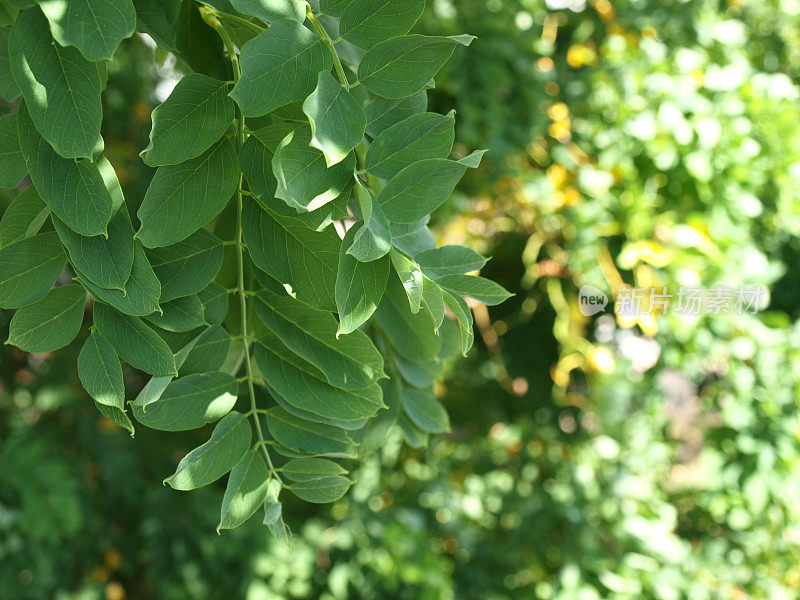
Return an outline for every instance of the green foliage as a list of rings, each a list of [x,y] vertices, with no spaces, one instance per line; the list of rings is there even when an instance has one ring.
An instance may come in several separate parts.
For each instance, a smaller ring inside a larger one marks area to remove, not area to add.
[[[6,167],[1,184],[15,187],[29,173],[33,185],[16,199],[0,224],[0,306],[18,309],[10,321],[9,343],[29,352],[53,352],[78,336],[88,292],[94,325],[78,356],[78,377],[102,415],[134,434],[128,411],[147,428],[178,433],[215,426],[206,441],[186,455],[166,482],[179,491],[201,488],[230,473],[217,530],[236,528],[263,507],[267,529],[285,541],[281,499],[284,488],[310,503],[330,503],[342,497],[352,484],[345,468],[327,458],[358,458],[360,440],[384,436],[405,405],[402,427],[413,438],[448,431],[450,421],[432,391],[434,378],[425,379],[422,390],[405,390],[394,348],[402,348],[406,372],[422,371],[449,355],[455,328],[442,327],[445,300],[456,307],[456,316],[471,328],[471,315],[462,297],[451,297],[447,290],[496,300],[504,295],[484,280],[425,278],[413,255],[431,250],[430,235],[422,220],[445,201],[470,165],[453,160],[454,114],[426,113],[426,88],[458,44],[468,45],[472,37],[406,36],[424,10],[424,0],[334,3],[321,21],[311,6],[295,1],[171,2],[87,0],[66,3],[44,0],[8,11],[8,57],[0,56],[2,92],[23,94],[17,112],[0,119],[0,152]],[[120,44],[136,29],[155,40],[162,63],[170,52],[192,69],[153,112],[149,141],[140,158],[155,171],[138,208],[125,198],[120,180],[126,174],[100,136],[108,70],[114,68]],[[385,304],[415,323],[411,331],[372,317]],[[126,400],[126,385],[137,370],[151,376],[131,403]],[[391,408],[383,397],[387,378],[392,381]],[[392,226],[410,223],[396,241]],[[410,300],[399,303],[393,281]],[[438,268],[447,269],[448,255],[442,254]]]

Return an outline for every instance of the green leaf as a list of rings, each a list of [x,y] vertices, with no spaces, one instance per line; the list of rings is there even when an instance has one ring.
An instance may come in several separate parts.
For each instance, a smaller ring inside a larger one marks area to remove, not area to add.
[[[244,207],[243,230],[244,240],[253,263],[260,269],[289,289],[297,299],[319,309],[332,311],[336,309],[334,294],[341,242],[337,234],[331,229],[319,232],[311,231],[302,221],[277,215],[276,213],[264,210],[253,201],[247,200]]]
[[[231,0],[231,4],[239,11],[247,15],[251,15],[269,23],[283,19],[289,19],[301,23],[305,20],[306,12],[306,3],[299,0]]]
[[[423,431],[436,434],[448,432],[451,428],[447,412],[434,396],[432,389],[424,391],[406,387],[401,392],[403,410],[410,420]]]
[[[414,94],[400,99],[389,99],[377,97],[366,106],[365,113],[367,120],[366,133],[373,138],[377,137],[384,131],[390,127],[414,115],[425,112],[427,108],[427,89],[422,89]]]
[[[87,339],[80,352],[77,364],[79,377],[88,394],[98,403],[105,406],[114,407],[124,413],[125,393],[123,375],[119,359],[113,347],[99,332],[93,331]]]
[[[75,338],[80,328],[83,319],[86,294],[82,287],[75,285],[68,285],[52,289],[42,300],[19,309],[14,315],[10,324],[10,334],[7,343],[27,352],[36,353],[52,352],[65,346]]]
[[[268,410],[266,417],[267,424],[270,435],[281,445],[300,454],[349,457],[354,456],[354,444],[346,432],[339,428],[328,425],[306,421],[291,414],[282,408],[276,407]]]
[[[356,180],[354,189],[362,213],[363,227],[358,229],[351,245],[347,249],[347,253],[361,262],[369,262],[374,261],[386,255],[391,248],[392,242],[390,225],[381,208],[375,201],[370,190]]]
[[[10,114],[0,118],[0,164],[4,165],[0,173],[0,187],[11,188],[17,188],[28,172],[27,164],[20,148],[16,114]]]
[[[489,150],[484,149],[482,150],[478,150],[463,158],[458,161],[469,168],[478,168],[480,165],[483,157]]]
[[[469,45],[461,41],[446,37],[432,37],[420,35],[410,35],[389,39],[374,46],[368,51],[359,64],[358,73],[359,82],[372,92],[384,98],[391,99],[404,98],[412,95],[423,89],[449,59],[458,44]]]
[[[267,210],[279,216],[301,221],[307,227],[315,231],[322,231],[336,221],[350,217],[348,205],[351,194],[351,190],[348,186],[341,195],[317,209],[310,212],[300,212],[289,206],[282,200],[271,197],[257,198],[258,204]]]
[[[336,463],[328,460],[313,458],[300,458],[288,461],[279,471],[289,479],[293,481],[302,482],[311,481],[339,475],[344,475],[348,473],[346,470]]]
[[[479,270],[484,267],[488,259],[471,249],[456,245],[449,245],[422,251],[414,256],[415,261],[421,266],[425,275],[434,280],[445,275],[458,275]]]
[[[334,476],[294,483],[287,486],[297,497],[308,502],[321,504],[333,502],[341,498],[347,491],[354,482],[342,476]]]
[[[13,103],[21,94],[20,90],[12,74],[8,43],[11,31],[11,29],[6,27],[0,27],[0,96],[9,103]]]
[[[29,186],[15,198],[2,215],[0,222],[0,249],[14,242],[33,236],[39,231],[49,215],[49,210],[39,195],[34,186]]]
[[[422,300],[423,304],[432,317],[434,324],[434,329],[437,333],[445,317],[445,306],[441,288],[435,283],[431,281],[428,277],[423,276],[423,293]]]
[[[389,181],[378,197],[378,202],[389,220],[398,223],[413,223],[432,212],[446,201],[466,171],[466,167],[457,162],[445,159],[427,159],[415,163],[405,168]]]
[[[375,313],[376,320],[398,354],[407,360],[418,361],[431,360],[436,356],[441,346],[441,339],[434,333],[430,317],[422,311],[412,315],[406,293],[398,277],[390,276],[386,292],[381,303]]]
[[[67,250],[72,264],[88,281],[101,288],[123,290],[130,276],[134,260],[134,233],[119,183],[113,168],[105,157],[101,157],[97,164],[114,203],[113,209],[115,212],[108,225],[108,237],[100,236],[86,237],[74,232],[62,221],[54,215],[52,220],[59,237]]]
[[[13,26],[9,40],[11,64],[14,77],[21,90],[31,117],[37,128],[58,154],[65,158],[92,158],[102,147],[100,131],[102,118],[101,93],[101,83],[96,66],[84,58],[76,48],[64,48],[53,41],[47,19],[37,8],[23,11]]]
[[[107,406],[94,401],[95,406],[101,415],[116,425],[128,431],[133,438],[135,431],[133,424],[125,411],[113,406]]]
[[[112,344],[120,358],[135,368],[150,374],[160,376],[173,375],[177,374],[175,359],[168,345],[150,328],[141,319],[123,314],[110,306],[100,303],[96,303],[94,309],[94,320],[99,332]]]
[[[352,2],[343,10],[339,25],[339,33],[341,37],[355,45],[367,50],[382,41],[406,34],[412,28],[423,12],[425,5],[425,0],[374,0],[370,2]]]
[[[400,357],[396,357],[395,365],[400,373],[403,380],[413,387],[424,390],[433,387],[435,381],[441,378],[443,371],[442,361],[436,360],[422,363],[409,361]]]
[[[244,143],[241,148],[239,158],[240,167],[250,189],[258,199],[273,197],[277,186],[277,181],[272,171],[272,162],[274,155],[257,137],[251,135]]]
[[[150,135],[150,145],[140,154],[145,163],[151,166],[175,165],[201,155],[222,137],[233,121],[235,109],[234,104],[228,95],[228,83],[197,73],[191,73],[180,80],[168,98],[152,112],[153,125]]]
[[[233,469],[247,452],[251,442],[251,429],[247,418],[243,413],[231,412],[220,420],[214,429],[211,438],[205,443],[192,451],[181,460],[174,474],[163,481],[174,489],[185,491],[199,488],[214,482]]]
[[[179,369],[180,375],[185,375],[220,370],[225,363],[231,344],[231,335],[220,325],[215,325],[205,330],[199,337],[187,357],[184,363]]]
[[[310,145],[323,153],[328,167],[338,164],[361,142],[365,134],[366,118],[361,106],[348,90],[344,87],[327,71],[323,71],[319,73],[316,90],[303,102],[303,110],[309,119],[312,135]]]
[[[176,33],[175,25],[182,3],[178,0],[134,0],[137,17],[137,30],[150,35],[157,44],[161,52],[175,52]]]
[[[162,393],[159,399],[144,406],[133,404],[133,413],[137,421],[153,429],[165,431],[182,431],[196,429],[216,421],[230,412],[235,404],[238,392],[238,384],[234,376],[221,372],[209,372],[181,377],[171,382]]]
[[[314,309],[288,296],[276,294],[267,290],[260,290],[254,299],[254,308],[262,323],[269,329],[291,350],[319,369],[331,385],[344,389],[356,390],[368,387],[384,376],[382,357],[367,335],[360,331],[337,338],[338,323],[331,313]]]
[[[162,304],[161,308],[162,312],[148,315],[147,319],[160,328],[173,332],[188,332],[205,325],[204,316],[204,307],[197,295],[192,295],[179,298]]]
[[[354,239],[358,236],[360,225],[355,225],[348,232],[341,246],[336,283],[336,304],[339,317],[339,327],[336,335],[351,334],[372,316],[380,302],[385,289],[390,269],[390,261],[387,255],[370,262],[362,262],[358,260],[347,251],[351,246]]]
[[[223,260],[223,247],[220,240],[205,229],[199,229],[198,231],[176,244],[149,250],[148,254],[153,269],[161,283],[161,301],[165,302],[200,292],[208,286],[218,273]]]
[[[392,243],[395,248],[409,256],[413,256],[425,250],[436,248],[437,244],[436,240],[431,231],[427,225],[430,219],[430,215],[427,215],[419,220],[409,224],[395,223],[390,223],[390,228],[392,236]]]
[[[389,128],[379,135],[370,146],[366,155],[365,168],[372,174],[383,179],[389,179],[411,164],[425,159],[446,158],[451,152],[455,136],[454,127],[455,123],[454,110],[446,116],[434,113],[425,113],[412,116]]]
[[[452,294],[445,290],[442,290],[443,298],[447,306],[455,316],[458,323],[461,340],[461,351],[463,356],[466,356],[473,344],[474,338],[472,311],[462,297]]]
[[[261,372],[268,375],[267,385],[288,403],[302,410],[327,418],[345,421],[355,421],[371,417],[383,406],[380,387],[375,384],[360,390],[344,390],[331,386],[322,372],[310,363],[290,351],[275,334],[265,333],[260,336],[255,348],[255,358]]]
[[[310,127],[302,127],[289,134],[280,144],[273,158],[273,172],[277,180],[276,196],[298,211],[314,211],[340,196],[345,190],[352,178],[355,165],[355,156],[350,154],[342,161],[330,168],[326,166],[326,157],[318,150],[310,146],[312,142]]]
[[[238,159],[233,143],[229,140],[223,140],[202,155],[177,165],[164,166],[158,169],[147,191],[138,213],[142,225],[137,236],[147,248],[169,246],[185,239],[219,214],[235,192],[239,183]]]
[[[415,314],[420,311],[423,292],[423,277],[422,272],[418,264],[404,255],[393,249],[390,253],[392,263],[396,272],[399,277],[408,297],[411,312]]]
[[[278,540],[284,542],[288,541],[287,529],[282,520],[282,506],[278,499],[279,494],[281,490],[281,484],[275,479],[271,479],[268,486],[267,498],[265,504],[265,515],[262,523],[267,526],[273,536]]]
[[[400,414],[398,417],[398,425],[403,434],[405,442],[412,448],[417,449],[422,448],[427,445],[429,434],[428,434],[420,429],[404,414]]]
[[[449,274],[438,277],[436,281],[441,287],[459,295],[473,298],[490,306],[494,306],[500,304],[513,295],[498,284],[488,279],[479,276],[452,274]]]
[[[106,303],[126,314],[139,317],[148,315],[159,310],[160,289],[160,283],[155,274],[140,243],[136,242],[134,248],[134,260],[130,277],[125,283],[122,290],[102,288],[94,284],[76,268],[77,275],[93,297]]]
[[[346,7],[355,0],[320,0],[320,6],[321,12],[331,16],[338,17]]]
[[[133,34],[136,24],[136,13],[130,0],[37,0],[42,10],[49,21],[53,36],[61,46],[76,46],[89,61],[110,60],[120,42]]]
[[[131,404],[144,407],[158,400],[169,385],[173,381],[175,374],[173,373],[165,376],[157,376],[151,377]],[[177,368],[181,369],[189,355],[198,341],[199,335],[180,349],[174,356],[175,363]]]
[[[220,522],[217,528],[218,533],[223,529],[231,529],[237,527],[247,521],[266,500],[270,478],[269,471],[259,448],[257,447],[246,452],[231,472],[223,499],[221,509]]]
[[[195,2],[182,0],[177,18],[173,27],[175,33],[174,37],[177,53],[194,71],[221,79],[227,80],[232,77],[230,63],[224,53],[223,43],[218,33],[204,21]]]
[[[49,232],[16,241],[0,250],[0,308],[16,308],[31,304],[44,298],[58,279],[66,264],[66,257],[56,234]]]
[[[76,160],[61,158],[39,134],[32,122],[26,106],[21,104],[17,113],[17,119],[21,148],[26,159],[29,172],[34,185],[42,198],[52,211],[74,231],[85,236],[107,235],[107,226],[113,213],[113,201],[97,164],[85,159]]]
[[[319,72],[329,70],[332,65],[332,58],[320,37],[299,23],[291,20],[279,20],[261,34],[243,46],[241,54],[242,75],[230,94],[247,117],[260,116],[291,102],[304,99],[314,90]]]
[[[217,283],[212,283],[197,294],[203,304],[204,310],[204,318],[206,322],[212,325],[220,324],[224,321],[228,308],[228,291]]]

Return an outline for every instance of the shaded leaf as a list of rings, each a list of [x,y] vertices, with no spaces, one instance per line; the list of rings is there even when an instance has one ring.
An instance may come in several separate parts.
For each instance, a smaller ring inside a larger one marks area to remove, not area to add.
[[[222,502],[220,520],[217,530],[236,528],[252,516],[265,501],[267,496],[269,480],[269,471],[259,448],[257,447],[246,452],[231,472]]]
[[[254,307],[261,321],[291,350],[319,369],[331,385],[345,389],[360,389],[368,387],[383,376],[383,359],[367,335],[359,331],[337,338],[338,323],[331,313],[317,310],[285,295],[279,295],[267,290],[260,290],[254,299]]]
[[[97,331],[93,331],[87,339],[80,352],[77,364],[79,377],[88,394],[99,404],[117,408],[120,412],[124,412],[125,393],[122,369],[116,352],[109,342]]]
[[[176,379],[169,384],[157,400],[144,406],[133,404],[133,416],[141,423],[151,428],[166,431],[182,431],[196,429],[213,422],[230,412],[236,401],[238,390],[238,384],[234,376],[221,372],[210,372],[199,374],[194,374]]]
[[[130,0],[68,0],[36,0],[49,21],[53,36],[61,46],[76,46],[89,61],[110,60],[120,42],[133,34],[136,24],[136,13]]]
[[[66,257],[56,234],[51,231],[17,241],[0,250],[0,308],[16,308],[30,304],[44,298],[56,282],[66,264]]]
[[[185,239],[219,214],[237,189],[239,182],[238,156],[231,140],[223,140],[202,155],[177,165],[165,166],[158,169],[147,191],[138,213],[142,225],[136,236],[149,248],[169,246]]]
[[[39,9],[30,9],[23,12],[14,23],[9,39],[9,46],[12,70],[16,81],[20,88],[32,120],[41,134],[53,147],[58,154],[65,158],[92,158],[102,147],[100,131],[102,118],[101,93],[101,83],[96,66],[84,58],[76,48],[61,46],[53,41],[48,21]]]
[[[455,161],[444,159],[428,159],[411,164],[393,177],[379,195],[378,202],[389,220],[398,223],[412,223],[426,216],[446,201],[466,171],[466,167]]]
[[[341,37],[353,44],[367,50],[379,42],[405,34],[411,29],[423,12],[425,5],[425,0],[374,0],[370,2],[350,2],[342,12],[339,25],[339,33]]]
[[[221,241],[211,233],[204,229],[200,229],[187,238],[175,244],[153,249],[147,251],[153,269],[161,283],[161,301],[165,302],[199,292],[206,288],[216,276],[222,263],[223,255],[223,247]]]
[[[52,289],[42,300],[17,310],[10,323],[8,344],[13,345],[27,352],[36,353],[52,352],[65,346],[77,336],[83,319],[86,294],[82,287],[75,285],[68,285]]]
[[[0,118],[0,162],[3,166],[0,172],[0,187],[17,188],[29,171],[20,147],[16,114],[9,114]]]
[[[310,145],[323,153],[328,167],[338,164],[361,142],[365,134],[366,118],[361,106],[348,90],[343,87],[327,70],[319,73],[317,86],[313,93],[303,102],[303,110],[309,120],[312,134]]]
[[[113,201],[98,166],[87,159],[74,160],[62,158],[54,150],[40,135],[32,122],[25,104],[21,104],[16,114],[21,147],[32,180],[41,197],[54,213],[60,218],[75,232],[85,236],[105,235],[113,212]]]
[[[269,409],[266,415],[267,426],[271,436],[280,444],[294,451],[302,454],[332,456],[354,456],[353,442],[345,431],[339,428],[328,425],[310,422],[296,417],[280,407]]]
[[[234,468],[247,452],[251,442],[252,432],[247,418],[243,413],[231,412],[221,419],[214,429],[210,440],[188,453],[180,462],[174,474],[163,481],[174,489],[186,491],[199,488],[214,482]]]
[[[332,59],[320,37],[299,23],[291,20],[279,20],[258,36],[244,45],[241,54],[242,75],[230,94],[247,117],[262,116],[288,103],[306,98],[316,87],[318,72],[331,69]]]
[[[222,137],[234,119],[234,104],[228,96],[228,83],[197,73],[192,73],[182,78],[167,99],[154,110],[152,117],[153,124],[150,136],[150,145],[140,154],[145,163],[151,166],[175,165],[201,155]]]
[[[41,228],[49,214],[49,209],[39,195],[34,186],[30,186],[15,197],[11,204],[7,207],[0,220],[0,249],[12,243],[36,234]]]
[[[361,262],[348,252],[362,225],[356,225],[348,231],[341,246],[336,283],[336,304],[339,317],[338,335],[353,333],[372,316],[380,302],[385,289],[390,269],[390,261],[387,255],[370,262]]]
[[[147,326],[141,319],[123,314],[110,306],[100,303],[96,303],[94,309],[94,320],[99,332],[112,344],[120,358],[135,368],[153,375],[173,375],[177,373],[174,356],[168,345],[159,337],[157,333]]]

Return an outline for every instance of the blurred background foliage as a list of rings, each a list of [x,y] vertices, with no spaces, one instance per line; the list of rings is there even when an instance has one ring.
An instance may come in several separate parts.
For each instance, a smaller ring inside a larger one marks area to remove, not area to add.
[[[287,506],[288,522],[296,524],[292,550],[272,540],[258,521],[219,537],[213,532],[221,489],[213,487],[181,495],[159,485],[184,453],[204,440],[204,432],[165,436],[138,427],[136,440],[99,417],[71,371],[81,339],[56,356],[28,356],[4,346],[0,361],[0,600],[201,599],[407,599],[411,600],[790,599],[800,596],[800,427],[797,405],[800,377],[800,56],[800,0],[429,0],[420,32],[473,32],[480,40],[454,58],[430,95],[437,111],[458,110],[458,152],[490,147],[488,159],[435,218],[440,243],[465,243],[494,257],[485,273],[518,295],[499,308],[474,307],[481,342],[468,359],[450,365],[447,381],[436,390],[451,413],[454,431],[422,448],[407,448],[395,434],[360,467],[352,493],[331,507]],[[150,111],[174,75],[171,64],[158,67],[152,47],[140,38],[128,40],[109,70],[104,138],[134,211],[151,175],[136,157],[147,141]],[[702,315],[696,318],[654,312],[631,320],[608,313],[587,319],[578,311],[577,290],[588,283],[612,295],[631,287],[766,287],[770,306],[760,315]]]

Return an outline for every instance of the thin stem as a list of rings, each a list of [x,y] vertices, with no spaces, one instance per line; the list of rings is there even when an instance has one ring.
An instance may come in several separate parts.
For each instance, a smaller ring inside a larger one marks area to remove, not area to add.
[[[350,88],[342,63],[338,54],[330,37],[321,24],[309,5],[307,3],[307,17],[314,27],[320,37],[328,48],[333,58],[337,74],[341,84],[346,89]]]
[[[216,9],[212,9],[213,13],[218,17],[233,24],[236,24],[248,28],[252,31],[259,33],[263,32],[266,28],[259,25],[248,20]]]
[[[259,416],[255,392],[253,368],[250,353],[250,346],[248,332],[248,312],[247,299],[250,293],[245,286],[245,271],[243,235],[242,231],[243,209],[243,194],[244,176],[240,170],[236,196],[236,231],[235,242],[237,262],[237,283],[236,292],[239,298],[241,327],[241,337],[245,369],[245,376],[239,379],[246,381],[250,400],[250,412],[255,426],[258,445],[262,450],[270,475],[276,479],[283,488],[283,481],[273,465]],[[217,31],[224,43],[229,55],[234,73],[234,79],[237,83],[241,76],[241,69],[234,45],[227,31],[217,18],[201,7],[200,12],[206,22]],[[246,129],[245,118],[237,106],[237,125],[239,148],[246,142]],[[281,515],[281,521],[284,531],[288,530]]]

